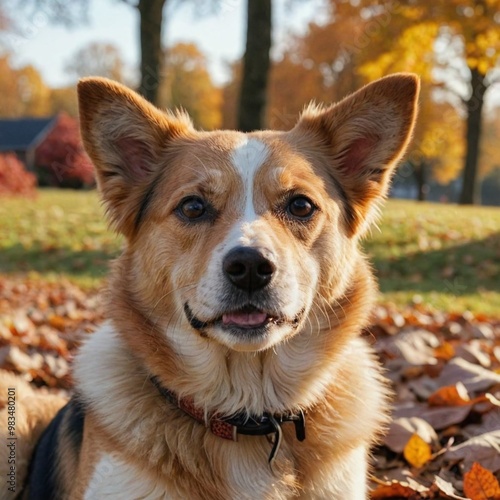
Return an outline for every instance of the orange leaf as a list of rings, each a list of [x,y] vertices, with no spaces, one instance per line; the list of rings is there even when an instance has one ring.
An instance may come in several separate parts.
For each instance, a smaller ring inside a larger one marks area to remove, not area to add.
[[[448,342],[444,341],[441,345],[434,349],[434,354],[437,359],[442,359],[440,360],[448,361],[455,356],[455,350],[452,344]]]
[[[378,500],[394,498],[409,498],[415,494],[415,490],[398,482],[393,482],[390,484],[382,485],[378,486],[375,490],[371,492],[370,497],[371,500]]]
[[[429,444],[424,441],[418,434],[413,434],[407,443],[403,451],[404,456],[408,463],[415,467],[420,468],[431,459],[432,455],[431,449]]]
[[[428,400],[429,406],[461,406],[471,404],[471,402],[465,387],[460,381],[457,384],[449,386],[442,387],[429,396]]]
[[[49,322],[50,326],[58,330],[63,331],[65,330],[66,325],[66,321],[64,317],[57,315],[51,315],[49,319]]]
[[[500,486],[493,473],[482,467],[479,463],[474,462],[470,471],[469,471],[464,474],[464,482],[463,487],[465,495],[472,500],[500,500]]]

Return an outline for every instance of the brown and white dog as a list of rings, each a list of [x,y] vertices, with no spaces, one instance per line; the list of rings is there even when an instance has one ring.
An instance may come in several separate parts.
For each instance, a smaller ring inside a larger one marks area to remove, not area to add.
[[[367,325],[376,290],[370,267],[357,246],[387,192],[393,170],[409,142],[415,117],[419,83],[412,74],[396,74],[372,83],[337,104],[325,108],[309,106],[291,131],[242,133],[231,131],[198,132],[184,113],[164,113],[121,85],[99,78],[83,79],[79,85],[81,128],[86,150],[95,164],[100,193],[113,227],[125,236],[126,245],[111,274],[106,305],[109,322],[89,338],[75,361],[75,395],[44,433],[33,456],[25,499],[287,499],[291,498],[359,500],[367,497],[366,477],[369,449],[387,421],[387,393],[377,361],[360,332]]]

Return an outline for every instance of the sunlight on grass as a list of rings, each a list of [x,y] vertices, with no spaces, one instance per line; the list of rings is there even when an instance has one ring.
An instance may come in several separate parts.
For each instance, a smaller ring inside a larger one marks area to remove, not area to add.
[[[500,286],[498,278],[500,266],[500,209],[484,207],[463,207],[396,200],[390,200],[385,207],[378,229],[374,229],[364,242],[364,246],[374,264],[382,292],[381,302],[395,302],[399,307],[418,299],[434,307],[450,311],[462,311],[466,309],[487,314],[500,315]],[[106,276],[109,260],[118,255],[122,242],[107,226],[95,192],[86,192],[55,190],[41,190],[37,199],[2,199],[0,203],[0,273],[12,275],[27,274],[33,277],[55,281],[63,276],[83,287],[98,287]]]
[[[62,274],[84,287],[97,286],[106,274],[109,259],[119,254],[121,240],[107,228],[102,209],[98,202],[96,192],[86,192],[59,190],[40,190],[39,195],[35,200],[19,199],[2,200],[0,207],[0,232],[2,236],[0,243],[0,273],[25,273],[54,281]]]

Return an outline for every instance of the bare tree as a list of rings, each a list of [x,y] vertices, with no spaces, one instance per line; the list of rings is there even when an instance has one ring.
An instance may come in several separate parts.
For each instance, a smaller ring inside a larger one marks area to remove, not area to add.
[[[272,24],[271,15],[271,0],[247,0],[247,27],[246,48],[243,63],[243,75],[240,93],[238,128],[245,132],[263,128],[267,86],[270,64],[270,57]]]
[[[118,48],[111,44],[107,43],[92,42],[78,50],[65,64],[65,69],[69,74],[74,75],[79,78],[86,76],[100,76],[110,78],[117,81],[122,82],[124,75],[124,63]]]
[[[162,38],[163,14],[164,8],[166,4],[166,0],[138,0],[137,7],[140,17],[140,40],[141,50],[140,69],[141,79],[138,91],[147,99],[154,104],[158,104],[158,91],[161,78],[162,50],[161,36]]]

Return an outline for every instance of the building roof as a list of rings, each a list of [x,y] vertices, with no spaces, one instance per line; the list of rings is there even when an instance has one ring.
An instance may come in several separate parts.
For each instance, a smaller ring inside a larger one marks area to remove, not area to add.
[[[55,117],[47,118],[32,118],[10,119],[0,119],[0,151],[25,151],[38,145],[49,132],[55,122]]]

